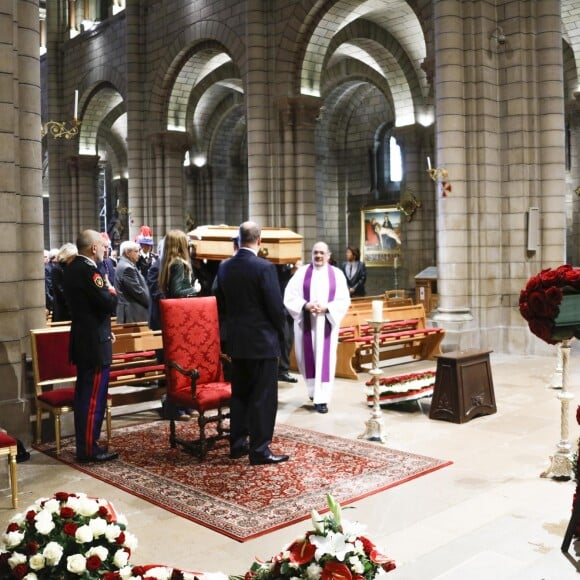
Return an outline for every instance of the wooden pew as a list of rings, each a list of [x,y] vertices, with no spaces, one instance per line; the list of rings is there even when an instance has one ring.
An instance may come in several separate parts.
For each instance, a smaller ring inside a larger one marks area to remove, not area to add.
[[[139,332],[116,333],[113,345],[113,363],[111,367],[109,382],[109,394],[112,399],[112,407],[159,400],[165,392],[165,386],[158,384],[165,381],[165,366],[157,361],[156,351],[163,349],[161,331],[153,331],[146,327]],[[126,389],[131,386],[140,388]]]
[[[412,356],[415,359],[432,359],[441,352],[441,343],[445,334],[444,328],[427,328],[424,306],[420,304],[383,308],[383,324],[381,328],[379,348],[379,359],[383,361]],[[342,322],[337,350],[337,360],[336,377],[358,379],[357,372],[363,371],[362,365],[372,363],[373,357],[374,335],[368,321],[372,319],[372,305],[366,310],[360,306],[348,312]]]
[[[145,325],[137,332],[123,332],[136,329],[127,325],[123,328],[116,327],[115,341],[113,345],[113,361],[110,373],[108,407],[106,416],[107,438],[108,443],[111,435],[111,407],[128,405],[159,400],[165,392],[165,388],[162,384],[165,378],[165,366],[158,363],[156,350],[162,350],[162,340],[161,331],[152,331]],[[55,416],[55,426],[58,447],[60,447],[60,414],[72,411],[71,403],[54,410],[43,403],[42,392],[47,389],[57,388],[61,385],[73,386],[76,379],[76,368],[68,362],[68,348],[71,326],[59,325],[51,327],[31,330],[32,356],[37,407],[37,441],[40,437],[40,419],[42,411],[51,411]],[[42,345],[52,345],[57,349],[51,349]]]

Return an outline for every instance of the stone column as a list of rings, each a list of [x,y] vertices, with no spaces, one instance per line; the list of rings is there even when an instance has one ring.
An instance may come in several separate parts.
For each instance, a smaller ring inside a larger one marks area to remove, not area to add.
[[[72,101],[67,102],[67,108],[62,105],[63,77],[63,67],[61,45],[63,41],[70,37],[69,30],[69,18],[74,18],[70,3],[57,0],[47,0],[47,25],[46,86],[42,88],[46,95],[47,110],[42,112],[46,117],[41,120],[45,123],[50,120],[59,122],[70,121],[73,115]],[[49,208],[50,238],[50,247],[58,247],[63,243],[71,240],[76,233],[71,227],[68,211],[69,184],[67,178],[67,166],[69,157],[78,153],[78,138],[67,140],[63,138],[56,139],[47,134],[43,140],[47,152],[49,168],[48,175],[50,197],[48,201]]]
[[[570,165],[569,169],[570,207],[568,214],[570,216],[568,229],[569,233],[567,247],[568,250],[566,259],[568,263],[577,264],[580,262],[580,91],[574,94],[574,100],[568,104],[567,111],[567,125],[569,129],[569,157]]]
[[[541,243],[541,259],[544,264],[551,266],[561,265],[565,260],[566,237],[565,194],[565,117],[564,113],[562,36],[561,29],[561,2],[557,0],[548,0],[541,3],[535,8],[526,7],[530,12],[529,16],[536,15],[536,38],[533,45],[537,64],[537,85],[533,91],[524,83],[525,98],[536,97],[538,147],[530,149],[529,153],[533,154],[532,166],[539,167],[541,173],[537,176],[534,205],[539,205],[542,214]],[[518,31],[518,39],[523,43],[531,43],[527,27]],[[527,45],[526,49],[531,50],[532,46]]]
[[[141,225],[152,223],[151,190],[151,178],[150,169],[145,166],[148,155],[148,146],[145,128],[146,121],[144,96],[151,92],[143,85],[143,79],[148,78],[146,70],[147,62],[143,55],[147,54],[142,33],[142,25],[141,18],[142,4],[141,0],[127,0],[126,9],[127,91],[126,98],[127,122],[127,146],[129,182],[128,202],[132,217],[130,221],[130,231],[127,239],[133,239]]]
[[[278,188],[279,192],[279,202],[280,214],[278,217],[279,223],[292,229],[296,229],[296,169],[295,165],[294,116],[293,101],[289,98],[281,98],[276,103],[278,111],[279,135],[281,143],[279,149],[278,161],[277,159],[279,183]]]
[[[2,114],[0,118],[0,201],[2,209],[0,213],[0,252],[2,263],[0,278],[0,413],[3,428],[29,445],[31,439],[29,417],[30,412],[31,382],[27,381],[26,359],[30,355],[29,329],[45,325],[45,304],[43,259],[43,229],[40,128],[39,9],[38,0],[22,0],[4,4],[0,14],[0,29],[11,33],[0,35],[0,45],[3,56],[0,60],[0,73],[3,79]]]
[[[315,135],[316,123],[320,113],[321,99],[309,95],[279,99],[277,103],[279,118],[283,157],[279,165],[282,169],[281,188],[282,186],[281,204],[284,209],[283,225],[296,230],[304,236],[304,246],[305,260],[310,260],[310,249],[317,240],[317,212],[322,212],[325,208],[317,206],[316,185],[316,162]]]
[[[87,228],[99,230],[98,183],[98,166],[99,156],[91,155],[80,155],[69,158],[68,171],[70,196],[68,200],[68,221],[76,240],[76,235],[81,231]]]
[[[266,8],[267,0],[246,0],[246,11],[247,82],[246,87],[247,133],[249,204],[248,211],[252,212],[249,218],[264,226],[273,226],[275,212],[270,197],[271,184],[270,165],[270,153],[268,145],[270,141],[270,115],[269,72],[267,68],[269,60],[265,45],[267,36],[264,32],[269,24],[265,20],[265,16],[271,9]]]
[[[152,157],[152,163],[155,167],[154,190],[152,194],[152,207],[156,209],[151,215],[150,225],[155,235],[163,236],[168,229],[185,229],[186,213],[184,206],[184,169],[183,164],[185,153],[189,147],[190,136],[186,133],[175,131],[166,131],[168,132],[154,134],[150,138]]]
[[[465,81],[466,68],[463,61],[464,41],[464,22],[460,0],[443,0],[434,4],[435,73],[436,153],[432,160],[433,168],[447,171],[452,185],[452,195],[443,196],[440,182],[431,185],[438,200],[437,215],[437,229],[439,310],[435,317],[447,330],[447,339],[455,348],[461,341],[461,334],[472,319],[469,294],[470,267],[469,236],[470,225],[468,195],[466,184],[465,155],[467,143],[463,122],[466,116]]]
[[[447,330],[446,345],[448,349],[472,346],[514,348],[531,352],[536,346],[518,310],[519,295],[528,278],[542,268],[562,264],[565,249],[564,122],[560,4],[558,0],[531,3],[507,0],[499,8],[484,4],[474,17],[469,4],[453,0],[442,0],[434,4],[436,139],[435,168],[449,172],[443,179],[452,187],[444,192],[439,181],[436,186],[439,308],[433,319]],[[526,218],[529,207],[539,207],[541,215],[540,245],[537,251],[528,252]]]

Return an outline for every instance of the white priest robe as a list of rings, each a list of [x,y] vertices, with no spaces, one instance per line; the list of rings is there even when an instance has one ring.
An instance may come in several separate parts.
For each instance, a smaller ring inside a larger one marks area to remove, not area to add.
[[[321,267],[316,267],[309,265],[303,266],[292,276],[287,285],[284,296],[284,305],[294,320],[294,345],[296,358],[300,373],[305,378],[309,396],[315,404],[330,403],[336,367],[336,355],[340,323],[347,311],[350,304],[350,295],[344,273],[338,268],[327,264]],[[314,360],[314,376],[307,376],[313,372],[308,372],[308,355],[305,350],[308,346],[308,340],[305,341],[305,316],[309,317],[311,332],[312,353]],[[317,301],[328,309],[325,315],[317,315],[304,310],[305,303]],[[329,268],[333,270],[335,282],[334,298],[329,302],[330,279]],[[308,291],[305,287],[305,280],[310,276],[309,271],[311,267],[311,276],[309,285],[310,297],[308,301],[305,296]],[[325,326],[328,321],[330,328],[330,334],[326,339],[325,349]]]

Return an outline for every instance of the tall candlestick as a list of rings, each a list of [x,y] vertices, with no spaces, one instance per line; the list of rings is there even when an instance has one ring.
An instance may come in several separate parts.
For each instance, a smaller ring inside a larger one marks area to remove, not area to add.
[[[383,308],[383,301],[381,300],[373,300],[372,303],[372,321],[375,322],[381,322],[382,320]]]
[[[77,119],[78,117],[78,90],[75,90],[74,105],[74,119]]]
[[[430,157],[428,156],[427,155],[427,159],[428,169],[430,170],[432,169]]]

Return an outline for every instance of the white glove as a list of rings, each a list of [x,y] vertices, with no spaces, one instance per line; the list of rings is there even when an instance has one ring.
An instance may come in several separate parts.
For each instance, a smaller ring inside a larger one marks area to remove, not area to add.
[[[193,285],[194,290],[196,294],[199,294],[201,290],[201,285],[197,279],[196,279]]]

